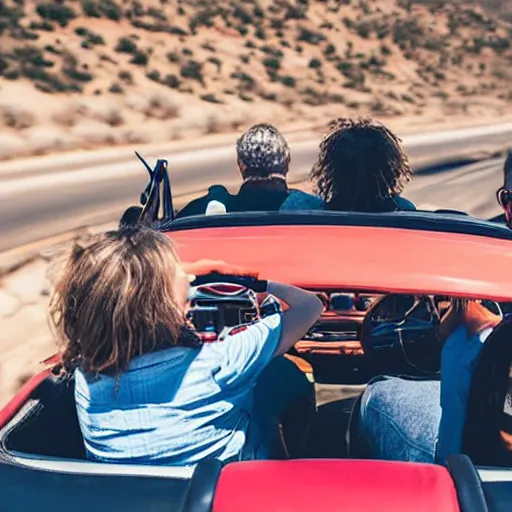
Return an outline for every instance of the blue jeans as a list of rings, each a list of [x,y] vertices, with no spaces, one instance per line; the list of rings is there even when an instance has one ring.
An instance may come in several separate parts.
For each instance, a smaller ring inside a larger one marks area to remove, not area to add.
[[[370,382],[362,397],[360,410],[359,427],[373,457],[377,459],[431,463],[436,463],[436,447],[441,416],[440,397],[440,381],[430,380],[411,380],[395,377],[384,377]]]
[[[250,437],[256,435],[267,448],[270,458],[279,442],[277,437],[279,424],[282,425],[284,438],[291,457],[303,457],[312,416],[316,410],[315,389],[313,384],[293,361],[281,356],[274,358],[263,371],[254,390],[252,416],[248,434]],[[243,454],[242,458],[255,458],[250,454]]]

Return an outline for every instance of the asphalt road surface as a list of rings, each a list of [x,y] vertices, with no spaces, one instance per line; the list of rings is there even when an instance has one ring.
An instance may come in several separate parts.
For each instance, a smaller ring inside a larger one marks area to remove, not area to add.
[[[17,164],[0,164],[0,251],[54,235],[85,225],[106,222],[118,218],[127,205],[136,204],[141,191],[147,183],[147,175],[132,153],[118,155],[123,160],[112,163],[63,163],[62,156],[56,156],[53,170],[32,166],[18,169]],[[500,212],[495,203],[495,191],[502,182],[502,160],[489,156],[512,144],[512,124],[497,126],[403,137],[416,173],[414,178],[404,195],[423,208],[451,208],[464,210],[476,216],[487,218]],[[235,164],[234,145],[174,155],[147,155],[169,157],[174,196],[181,196],[201,192],[211,183],[222,183],[233,188],[240,182]],[[290,174],[291,181],[298,182],[305,179],[317,153],[319,139],[292,143],[292,168]],[[443,168],[432,165],[449,162],[453,164]],[[469,165],[460,164],[472,159],[480,161]]]

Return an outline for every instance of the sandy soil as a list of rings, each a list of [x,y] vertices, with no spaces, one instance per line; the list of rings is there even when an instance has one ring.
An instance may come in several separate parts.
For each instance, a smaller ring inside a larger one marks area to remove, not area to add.
[[[430,12],[428,2],[414,2],[411,11],[395,0],[374,0],[370,2],[247,2],[240,4],[222,0],[189,2],[145,0],[141,2],[106,2],[114,9],[115,19],[104,13],[88,14],[75,1],[63,0],[51,15],[37,9],[36,0],[27,0],[21,8],[14,0],[6,0],[6,28],[0,31],[0,159],[80,149],[173,141],[224,132],[238,131],[255,122],[270,121],[282,127],[295,122],[324,124],[335,115],[376,115],[390,124],[409,126],[419,122],[448,126],[458,117],[477,123],[494,122],[512,114],[510,99],[510,25],[494,16],[508,13],[509,8],[487,13],[476,7],[448,2]],[[491,7],[496,7],[490,0],[481,2]]]

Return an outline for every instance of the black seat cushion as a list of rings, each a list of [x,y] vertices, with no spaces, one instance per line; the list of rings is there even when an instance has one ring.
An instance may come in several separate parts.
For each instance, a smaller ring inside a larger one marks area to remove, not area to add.
[[[77,459],[86,459],[84,444],[78,421],[74,397],[74,382],[72,378],[50,375],[37,389],[31,399],[15,418],[13,423],[3,432],[0,441],[4,450],[40,455]]]
[[[219,461],[208,461],[197,466],[191,479],[159,476],[139,476],[101,473],[81,473],[50,471],[19,466],[0,460],[0,480],[2,484],[2,491],[0,495],[0,510],[12,512],[37,512],[49,510],[53,512],[91,512],[108,512],[112,511],[135,512],[145,511],[158,512],[211,512],[215,490],[222,466]]]

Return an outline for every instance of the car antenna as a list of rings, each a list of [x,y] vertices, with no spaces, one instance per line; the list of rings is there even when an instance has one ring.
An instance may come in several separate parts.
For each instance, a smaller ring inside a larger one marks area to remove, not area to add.
[[[141,162],[149,173],[150,179],[148,184],[141,194],[140,198],[140,202],[143,207],[139,217],[139,223],[146,224],[157,224],[161,225],[174,220],[174,212],[170,179],[168,169],[168,161],[164,159],[158,159],[153,170],[145,159],[137,152],[134,153]]]

